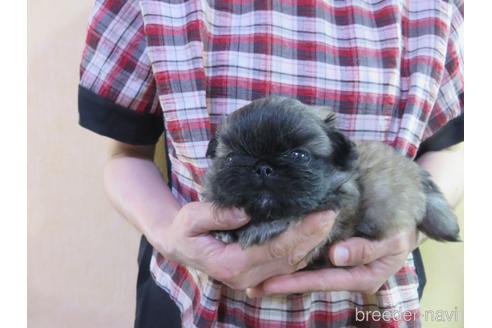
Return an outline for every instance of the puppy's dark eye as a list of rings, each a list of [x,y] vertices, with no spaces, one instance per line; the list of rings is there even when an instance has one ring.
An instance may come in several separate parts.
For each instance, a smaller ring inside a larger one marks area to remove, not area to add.
[[[234,154],[232,153],[228,154],[225,158],[225,162],[228,164],[228,163],[232,163],[233,161]]]
[[[310,156],[308,152],[303,150],[299,150],[297,149],[292,151],[291,151],[289,155],[292,160],[302,162],[308,161],[310,158]]]

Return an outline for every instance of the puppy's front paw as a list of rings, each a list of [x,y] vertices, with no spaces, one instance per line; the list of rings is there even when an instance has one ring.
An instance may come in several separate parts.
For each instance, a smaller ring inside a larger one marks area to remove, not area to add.
[[[210,233],[218,240],[222,241],[223,243],[228,244],[234,243],[238,241],[238,237],[236,233],[231,231],[214,231]]]

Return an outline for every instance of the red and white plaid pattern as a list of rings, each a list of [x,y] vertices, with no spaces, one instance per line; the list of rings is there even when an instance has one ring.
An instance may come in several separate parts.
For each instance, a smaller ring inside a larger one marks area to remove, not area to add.
[[[463,111],[463,58],[462,45],[463,5],[458,1],[399,0],[327,1],[317,0],[143,1],[97,0],[91,20],[81,68],[80,85],[127,108],[152,115],[163,115],[171,165],[172,191],[181,204],[199,199],[201,178],[209,163],[205,157],[208,142],[224,116],[255,99],[273,94],[289,96],[308,104],[328,106],[337,112],[338,127],[351,138],[379,140],[388,143],[406,156],[413,157],[421,142]],[[169,293],[181,310],[184,327],[347,327],[351,326],[420,327],[416,276],[411,255],[404,267],[374,295],[344,292],[324,292],[249,300],[243,292],[234,291],[211,279],[200,289],[186,268],[155,253],[150,267],[157,283]],[[418,318],[413,321],[399,320],[357,323],[354,315],[356,309],[411,313]]]

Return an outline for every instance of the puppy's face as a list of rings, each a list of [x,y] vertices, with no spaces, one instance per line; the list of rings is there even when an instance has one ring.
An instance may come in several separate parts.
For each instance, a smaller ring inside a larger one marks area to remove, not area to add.
[[[215,139],[210,142],[207,155],[213,159],[212,166],[207,172],[205,184],[205,198],[221,207],[243,207],[253,222],[267,221],[300,216],[317,208],[329,192],[338,187],[351,173],[355,159],[355,152],[351,142],[333,128],[332,115],[323,120],[314,114],[315,110],[295,100],[281,97],[275,97],[258,100],[234,112],[221,127]]]

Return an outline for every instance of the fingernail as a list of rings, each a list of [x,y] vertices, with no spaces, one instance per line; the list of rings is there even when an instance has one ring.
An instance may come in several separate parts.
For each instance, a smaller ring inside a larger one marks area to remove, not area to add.
[[[261,290],[257,288],[247,288],[246,291],[247,296],[250,298],[254,298],[261,297],[263,294]]]
[[[348,261],[349,257],[349,253],[348,249],[342,246],[338,246],[335,248],[334,255],[334,259],[335,265],[342,265],[346,263]]]

